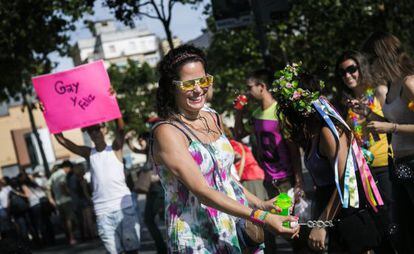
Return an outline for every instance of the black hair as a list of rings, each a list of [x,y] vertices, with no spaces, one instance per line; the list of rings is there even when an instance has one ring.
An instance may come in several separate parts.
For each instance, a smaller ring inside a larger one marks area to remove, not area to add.
[[[148,140],[150,137],[150,133],[148,132],[144,132],[140,134],[139,134],[138,138],[141,139],[143,139]]]
[[[15,190],[20,191],[22,191],[20,183],[18,178],[16,177],[14,177],[10,179],[10,187]]]
[[[265,84],[267,89],[269,89],[272,84],[274,79],[274,75],[273,74],[270,70],[266,69],[259,69],[250,73],[247,77],[248,80],[253,80],[257,83],[260,83]]]
[[[180,79],[179,74],[180,68],[184,65],[191,62],[201,62],[203,65],[205,70],[207,71],[207,65],[206,58],[204,52],[200,49],[193,46],[184,44],[180,46],[169,51],[164,57],[161,61],[158,66],[158,70],[160,77],[158,84],[156,99],[156,103],[157,113],[159,117],[166,119],[173,115],[178,110],[176,104],[175,97],[176,88],[171,81]]]
[[[36,182],[32,181],[27,175],[26,173],[20,173],[17,175],[17,179],[18,179],[20,184],[23,185],[25,185],[32,188],[38,188],[39,186]],[[21,176],[25,176],[24,180],[22,181],[20,181],[20,177],[23,177]]]
[[[73,168],[74,164],[73,166],[73,163],[68,160],[64,160],[66,161],[63,161],[60,167],[63,168],[70,167],[68,168]]]

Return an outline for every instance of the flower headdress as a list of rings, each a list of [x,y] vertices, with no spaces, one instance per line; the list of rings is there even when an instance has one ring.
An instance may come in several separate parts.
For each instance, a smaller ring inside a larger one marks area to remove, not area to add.
[[[313,92],[299,87],[299,83],[301,79],[301,77],[304,73],[301,67],[301,62],[288,65],[282,70],[277,71],[275,74],[275,80],[273,83],[273,88],[269,90],[274,93],[274,94],[281,108],[285,108],[292,105],[294,110],[299,112],[303,115],[306,116],[314,112],[315,110],[312,106],[312,102],[318,99],[320,95],[319,91]],[[319,85],[322,90],[325,85],[323,81],[319,81]]]

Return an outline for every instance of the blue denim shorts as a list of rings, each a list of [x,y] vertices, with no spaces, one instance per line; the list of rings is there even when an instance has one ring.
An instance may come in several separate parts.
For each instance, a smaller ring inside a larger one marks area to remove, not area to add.
[[[116,211],[101,215],[97,216],[97,222],[98,232],[99,236],[105,247],[108,253],[113,254],[121,253],[127,251],[138,250],[140,245],[140,226],[138,216],[135,209],[134,204],[132,206]]]

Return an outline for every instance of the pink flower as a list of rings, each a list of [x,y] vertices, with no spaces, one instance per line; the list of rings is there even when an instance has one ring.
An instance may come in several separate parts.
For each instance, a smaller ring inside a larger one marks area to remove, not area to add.
[[[290,83],[288,83],[284,86],[287,88],[292,88],[294,86]]]
[[[295,91],[293,94],[292,99],[295,100],[300,99],[301,95],[302,95],[302,93],[298,91]]]

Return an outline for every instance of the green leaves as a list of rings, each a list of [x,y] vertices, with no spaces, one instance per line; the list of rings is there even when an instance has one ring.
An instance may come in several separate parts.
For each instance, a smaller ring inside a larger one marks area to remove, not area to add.
[[[155,84],[156,80],[155,70],[146,63],[139,65],[129,59],[127,66],[122,68],[112,64],[108,70],[113,88],[117,91],[118,102],[125,121],[127,130],[135,130],[137,134],[148,130],[148,129],[145,123],[149,116],[153,114],[155,110],[155,106],[156,88]]]
[[[70,49],[68,32],[74,30],[73,22],[81,18],[84,14],[92,12],[93,1],[73,0],[64,1],[54,0],[15,0],[11,1],[5,0],[0,0],[0,14],[1,18],[0,27],[0,78],[0,101],[3,101],[22,92],[24,82],[29,85],[30,76],[47,73],[51,71],[53,64],[49,59],[48,55],[53,52],[57,52],[62,55],[66,55]]]

